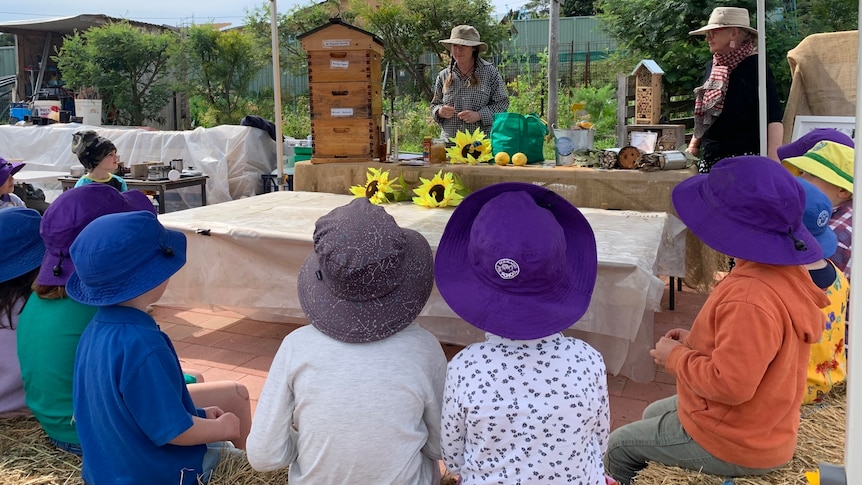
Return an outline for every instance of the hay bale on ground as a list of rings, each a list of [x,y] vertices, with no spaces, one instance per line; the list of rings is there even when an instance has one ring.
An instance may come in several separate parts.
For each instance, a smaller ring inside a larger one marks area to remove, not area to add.
[[[77,456],[60,451],[51,444],[36,420],[31,417],[10,419],[0,419],[0,484],[7,485],[84,485],[81,475],[81,461]],[[252,469],[244,456],[230,456],[220,462],[209,485],[234,485],[287,484],[288,470],[284,469],[276,472],[264,473],[257,472]]]
[[[780,469],[761,477],[741,477],[732,479],[733,485],[794,485],[807,484],[804,473],[817,469],[820,463],[843,464],[845,442],[846,390],[843,384],[826,396],[822,403],[803,406],[797,447],[792,461]],[[651,462],[649,466],[640,472],[634,481],[636,485],[722,485],[729,479]]]

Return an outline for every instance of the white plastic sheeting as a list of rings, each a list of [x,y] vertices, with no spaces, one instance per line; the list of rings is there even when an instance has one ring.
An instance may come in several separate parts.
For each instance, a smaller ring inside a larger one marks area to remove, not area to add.
[[[161,161],[168,165],[171,159],[181,158],[186,169],[192,167],[208,176],[207,187],[208,203],[213,204],[253,195],[261,191],[261,174],[269,174],[276,166],[276,144],[265,131],[252,127],[229,125],[185,131],[155,131],[143,129],[97,127],[71,123],[40,126],[22,126],[0,125],[0,156],[9,160],[21,160],[27,163],[21,178],[29,178],[55,196],[59,194],[60,184],[52,177],[39,177],[40,173],[64,172],[68,174],[71,167],[80,163],[71,149],[72,133],[82,129],[91,129],[116,144],[122,163],[126,166],[149,161]],[[200,191],[194,188],[170,191],[167,195],[174,209],[199,206]]]
[[[186,307],[215,307],[228,309],[258,320],[277,322],[292,322],[304,317],[297,295],[297,276],[302,263],[311,251],[315,220],[334,208],[349,203],[351,196],[310,192],[275,192],[237,201],[162,215],[159,220],[167,227],[184,232],[188,238],[188,263],[171,280],[159,305]],[[598,278],[589,310],[568,332],[589,342],[603,353],[609,372],[624,375],[638,381],[652,381],[656,367],[647,352],[654,345],[653,314],[658,311],[665,284],[656,275],[684,276],[685,267],[685,227],[675,216],[664,213],[581,209],[596,233],[599,264]],[[435,288],[418,321],[442,341],[464,345],[484,339],[482,332],[467,324],[450,309]],[[384,206],[400,225],[421,232],[435,251],[452,209],[426,209],[407,202]]]

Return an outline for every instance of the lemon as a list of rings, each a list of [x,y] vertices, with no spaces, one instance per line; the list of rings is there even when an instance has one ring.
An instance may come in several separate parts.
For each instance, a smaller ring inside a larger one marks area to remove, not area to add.
[[[503,152],[501,151],[495,155],[495,164],[503,166],[508,164],[510,160],[510,156],[507,152]]]
[[[520,152],[514,154],[511,158],[512,163],[517,166],[523,166],[527,164],[527,158],[525,154]]]

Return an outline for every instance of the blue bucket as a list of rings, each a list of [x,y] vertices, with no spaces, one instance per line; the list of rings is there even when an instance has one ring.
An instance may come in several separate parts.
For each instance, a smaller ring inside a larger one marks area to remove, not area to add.
[[[27,118],[33,114],[26,103],[20,102],[18,103],[10,103],[10,124],[14,124],[20,121],[24,121],[26,116]]]

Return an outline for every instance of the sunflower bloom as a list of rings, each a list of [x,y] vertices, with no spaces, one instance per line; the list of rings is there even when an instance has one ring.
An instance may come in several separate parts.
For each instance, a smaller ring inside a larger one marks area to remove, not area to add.
[[[491,142],[478,127],[472,134],[466,131],[459,131],[454,138],[448,140],[456,144],[452,147],[446,149],[447,153],[452,163],[467,163],[471,165],[483,162],[490,161],[493,157],[491,150]]]
[[[389,170],[384,171],[381,169],[369,168],[367,175],[367,180],[365,185],[351,186],[350,191],[356,198],[363,197],[368,198],[370,202],[377,204],[388,203],[395,195],[395,184],[389,180]]]
[[[421,184],[412,191],[417,195],[413,198],[413,202],[418,205],[431,208],[453,206],[457,206],[463,198],[462,192],[466,189],[454,177],[451,172],[443,174],[441,170],[430,180],[420,177]]]

